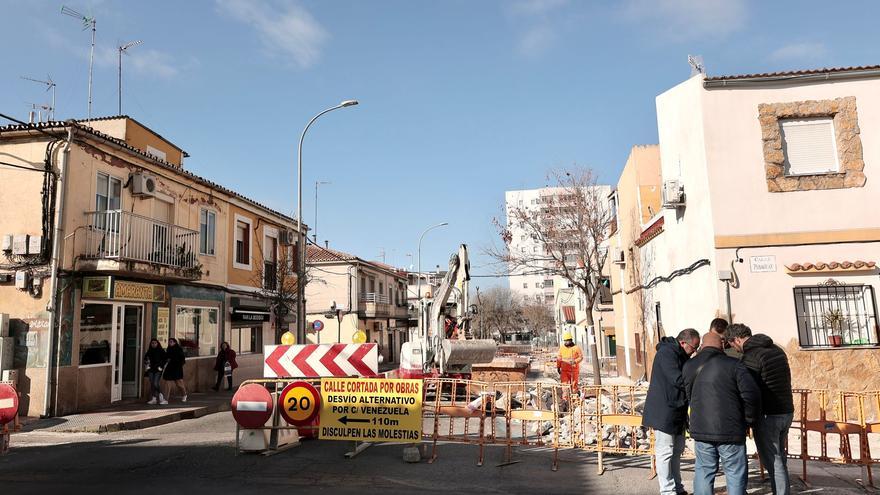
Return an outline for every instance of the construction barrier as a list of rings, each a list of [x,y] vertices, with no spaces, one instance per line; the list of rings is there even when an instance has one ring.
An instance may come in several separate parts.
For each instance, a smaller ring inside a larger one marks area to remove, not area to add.
[[[431,445],[429,464],[438,459],[438,442],[472,444],[478,447],[477,465],[483,466],[486,446],[505,447],[504,465],[513,463],[513,447],[545,447],[553,450],[552,470],[558,470],[559,450],[576,448],[597,453],[599,475],[605,471],[604,458],[606,454],[650,457],[652,477],[656,475],[653,431],[641,426],[646,387],[617,385],[587,385],[580,387],[579,394],[573,394],[569,385],[552,382],[506,382],[490,383],[454,378],[425,378],[423,388],[422,441]],[[880,392],[833,392],[826,390],[797,389],[793,391],[796,406],[790,433],[799,437],[787,446],[787,457],[801,461],[803,482],[808,483],[808,461],[858,465],[866,471],[867,484],[874,487],[872,466],[880,462],[880,449],[871,450],[871,441],[880,441]],[[282,424],[277,406],[264,426],[245,430],[270,432],[266,450],[277,450],[285,431],[296,430],[301,436],[317,436],[318,425],[290,426]],[[279,392],[293,379],[257,379],[244,381],[241,385],[260,384],[272,392],[272,400],[277,403]],[[320,389],[320,379],[296,379],[316,387]],[[236,426],[236,452],[240,451],[241,428]]]
[[[552,382],[502,382],[491,384],[459,379],[431,378],[425,380],[425,404],[422,415],[433,425],[431,433],[426,432],[425,437],[433,443],[429,463],[437,459],[437,441],[477,444],[479,455],[477,465],[482,466],[484,459],[484,448],[488,445],[506,447],[506,459],[502,465],[513,463],[513,445],[551,447],[554,451],[552,470],[558,470],[558,448],[570,448],[574,446],[571,436],[566,441],[560,432],[564,429],[573,430],[572,417],[563,398],[571,395],[570,386]]]
[[[236,422],[236,437],[235,450],[237,454],[243,451],[259,451],[269,454],[280,451],[285,447],[298,444],[300,437],[317,438],[319,426],[315,423],[302,426],[291,426],[282,420],[280,411],[277,405],[279,395],[285,386],[295,381],[308,383],[320,391],[321,378],[269,378],[267,379],[252,379],[243,381],[239,386],[239,390],[249,384],[257,384],[265,387],[269,390],[273,403],[272,412],[269,420],[262,426],[251,428],[243,428]]]

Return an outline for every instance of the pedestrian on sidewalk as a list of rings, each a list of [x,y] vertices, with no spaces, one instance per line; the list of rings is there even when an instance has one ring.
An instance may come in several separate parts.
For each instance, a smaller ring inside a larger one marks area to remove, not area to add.
[[[221,343],[219,352],[215,360],[214,370],[217,372],[217,380],[215,386],[211,389],[218,391],[225,375],[227,381],[227,390],[231,390],[233,381],[233,370],[237,368],[236,355],[235,351],[231,348],[227,342]]]
[[[183,369],[185,362],[185,355],[183,350],[175,338],[170,338],[168,342],[167,357],[167,362],[163,377],[168,384],[166,397],[171,399],[172,385],[178,390],[182,392],[182,402],[186,402],[188,397],[187,390],[183,379],[184,375]],[[167,404],[167,400],[159,403]]]
[[[160,381],[167,359],[166,353],[157,339],[151,339],[148,349],[144,356],[144,363],[145,375],[148,379],[150,384],[150,399],[147,404],[153,405],[160,403],[168,404],[164,396],[161,392]]]
[[[748,370],[740,361],[726,355],[723,350],[721,337],[710,331],[703,337],[702,348],[695,358],[684,365],[683,374],[690,406],[689,425],[690,436],[695,440],[696,460],[695,464],[694,495],[712,495],[720,461],[723,467],[728,495],[745,495],[748,478],[748,465],[745,441],[748,427],[756,422],[760,412],[761,398],[760,390]]]
[[[756,446],[762,463],[768,472],[773,494],[786,495],[790,494],[790,482],[787,467],[787,439],[794,412],[790,369],[788,359],[783,349],[773,343],[771,337],[761,334],[752,335],[750,327],[740,324],[733,324],[727,328],[727,337],[733,347],[742,353],[742,362],[749,370],[760,388],[762,408],[757,425],[753,428]]]
[[[655,436],[655,453],[660,495],[679,495],[687,493],[681,483],[680,461],[685,442],[684,433],[686,426],[688,406],[684,382],[682,378],[682,368],[699,346],[700,336],[696,330],[690,328],[681,331],[676,338],[663,337],[657,346],[642,421],[643,426],[653,428]]]
[[[563,336],[563,345],[559,348],[557,360],[557,370],[560,375],[560,382],[563,384],[570,384],[573,392],[579,395],[578,382],[580,368],[580,364],[583,360],[583,353],[579,346],[574,343],[572,332],[566,332]]]

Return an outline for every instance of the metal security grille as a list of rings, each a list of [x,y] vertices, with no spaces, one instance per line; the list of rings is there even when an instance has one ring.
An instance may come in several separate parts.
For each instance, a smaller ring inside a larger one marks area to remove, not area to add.
[[[794,288],[794,295],[800,345],[804,347],[878,345],[878,333],[874,292],[873,286],[832,284],[826,285]]]

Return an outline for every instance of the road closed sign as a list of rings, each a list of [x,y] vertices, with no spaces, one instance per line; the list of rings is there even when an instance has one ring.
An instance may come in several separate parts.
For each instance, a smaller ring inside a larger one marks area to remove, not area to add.
[[[378,442],[391,442],[412,443],[421,441],[423,382],[418,380],[358,378],[349,379],[321,378],[321,402],[319,438],[323,440],[348,440]]]

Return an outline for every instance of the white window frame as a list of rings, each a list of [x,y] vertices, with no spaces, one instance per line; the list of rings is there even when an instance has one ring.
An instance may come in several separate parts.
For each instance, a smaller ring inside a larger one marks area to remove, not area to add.
[[[783,142],[784,163],[788,161],[788,154],[784,152],[786,149],[786,143],[784,129],[785,126],[800,126],[809,125],[819,121],[828,122],[830,129],[830,138],[831,142],[835,168],[833,170],[817,171],[811,171],[796,173],[789,173],[790,170],[785,172],[785,176],[790,177],[833,174],[841,172],[840,161],[837,147],[834,120],[831,116],[826,117],[796,118],[780,119],[779,124],[782,142]]]
[[[253,227],[253,220],[247,217],[235,213],[234,218],[233,241],[232,252],[233,268],[252,271],[254,246],[253,240],[254,236]],[[248,246],[249,250],[248,255],[248,264],[239,263],[237,260],[235,247],[238,240],[238,234],[237,225],[239,221],[248,225]]]
[[[203,252],[201,248],[202,246],[201,239],[200,237],[199,249],[199,255],[206,256],[216,257],[216,247],[217,219],[218,215],[216,211],[212,209],[201,207],[199,213],[200,217],[199,222],[199,227],[200,235],[201,237],[201,216],[203,212],[206,214],[206,222],[208,217],[207,214],[213,215],[214,220],[213,223],[213,234],[210,239],[210,247],[212,252]],[[208,246],[206,241],[206,251]]]
[[[114,179],[120,182],[120,193],[119,202],[120,204],[119,209],[124,211],[124,186],[126,181],[119,177],[107,172],[98,170],[95,174],[95,194],[93,194],[93,199],[95,200],[94,207],[95,211],[114,211],[109,209],[110,196],[109,196],[111,180]],[[97,203],[97,180],[100,175],[108,177],[108,190],[106,191],[108,204],[106,210],[99,210]]]

